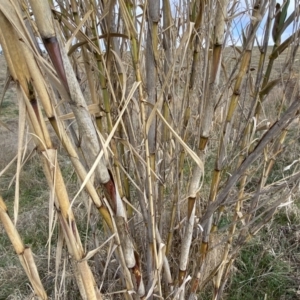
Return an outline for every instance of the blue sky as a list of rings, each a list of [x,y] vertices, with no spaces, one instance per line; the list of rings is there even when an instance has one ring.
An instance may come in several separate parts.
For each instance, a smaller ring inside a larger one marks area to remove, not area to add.
[[[243,14],[238,15],[233,21],[231,31],[232,35],[232,39],[229,39],[227,44],[230,45],[234,42],[237,45],[241,45],[242,41],[240,40],[241,34],[241,29],[246,27],[246,26],[250,21],[251,9],[255,0],[240,0],[237,9],[236,13],[240,12]],[[266,12],[266,13],[262,21],[257,33],[257,37],[260,44],[262,43],[263,35],[268,13],[268,6]],[[176,9],[181,9],[180,6],[185,1],[179,0],[170,0],[172,8],[172,13],[174,18],[176,15]],[[283,41],[290,36],[293,32],[293,25],[290,25],[282,35],[281,41]],[[296,0],[291,0],[289,6],[287,14],[287,18],[294,11]],[[269,45],[273,45],[274,43],[270,34]],[[284,0],[276,0],[283,6]],[[233,1],[228,0],[231,2]],[[152,0],[147,0],[150,1]]]
[[[233,39],[235,43],[236,41],[236,45],[241,45],[242,41],[241,40],[240,41],[242,28],[245,28],[248,23],[249,25],[251,12],[247,7],[246,0],[241,0],[238,7],[238,12],[244,12],[243,14],[234,19],[235,20],[231,23],[234,28],[232,28]],[[257,38],[259,43],[262,44],[263,40],[263,36],[265,28],[267,18],[268,14],[268,6],[267,9],[266,14],[265,14],[257,32]],[[292,23],[285,31],[282,35],[281,41],[283,41],[291,35],[294,31],[293,25]],[[287,19],[290,15],[294,10],[295,6],[295,2],[292,0],[290,3],[287,14]],[[270,34],[269,45],[273,45],[274,43],[272,39],[272,36]],[[278,3],[282,5],[284,1],[279,1]],[[232,43],[231,39],[228,43],[228,44],[232,44]]]
[[[232,27],[231,31],[232,35],[230,39],[228,39],[227,44],[230,45],[233,43],[236,45],[242,45],[241,36],[241,31],[250,21],[251,10],[250,9],[253,5],[247,0],[241,0],[238,6],[237,13],[239,12],[243,13],[239,15],[232,21]],[[261,45],[263,36],[265,24],[267,17],[268,9],[262,21],[257,33],[257,39]],[[286,30],[283,34],[281,40],[282,42],[291,35],[295,29],[292,23]],[[176,14],[176,8],[180,7],[181,0],[170,0],[172,8],[173,18]],[[294,11],[295,5],[296,0],[291,0],[290,3],[287,15],[287,17]],[[269,45],[273,45],[272,37],[270,35]],[[278,2],[282,5],[284,2]],[[1,45],[0,48],[1,51]],[[150,1],[152,0],[147,0]]]

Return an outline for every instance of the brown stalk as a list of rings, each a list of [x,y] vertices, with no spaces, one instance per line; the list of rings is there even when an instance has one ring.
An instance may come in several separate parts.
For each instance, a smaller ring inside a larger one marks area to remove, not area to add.
[[[86,107],[86,103],[82,95],[66,54],[60,44],[58,40],[53,44],[49,44],[48,51],[52,51],[58,47],[59,51],[55,52],[52,58],[55,67],[58,68],[58,73],[62,81],[67,80],[64,84],[68,89],[70,96],[70,104],[76,119],[79,125],[79,131],[82,137],[82,147],[84,147],[88,163],[91,168],[100,150],[100,146],[98,140],[98,135],[92,122],[92,120]],[[114,214],[126,220],[126,216],[123,208],[123,204],[120,197],[114,181],[110,172],[105,165],[103,157],[100,161],[95,173],[97,181],[102,184],[111,208]],[[122,246],[124,253],[125,263],[129,269],[136,265],[136,261],[134,255],[132,243],[124,243],[125,239],[124,239],[117,243]],[[36,20],[44,41],[47,36],[53,34],[53,26],[52,21],[47,24],[46,25],[50,26],[50,29],[45,28],[45,25],[38,17]],[[51,21],[51,16],[49,7],[46,3],[43,10],[44,17]],[[130,278],[127,275],[126,280],[128,291],[133,290],[133,286]],[[143,285],[141,282],[137,287],[137,291],[140,295],[144,295]],[[33,8],[34,13],[39,12],[39,8],[35,10],[37,3],[31,3]],[[124,228],[118,228],[120,238],[124,237],[120,233]],[[130,241],[130,239],[127,232],[126,239]],[[120,257],[123,255],[119,252]],[[122,250],[118,247],[118,251]],[[122,258],[120,262],[124,261]],[[64,72],[64,74],[59,73]]]

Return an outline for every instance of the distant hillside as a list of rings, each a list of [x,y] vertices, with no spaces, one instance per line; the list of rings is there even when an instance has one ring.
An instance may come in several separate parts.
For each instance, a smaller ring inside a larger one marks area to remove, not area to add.
[[[270,79],[278,78],[282,74],[287,73],[289,68],[288,63],[288,58],[291,57],[291,51],[294,50],[290,47],[283,52],[274,62],[273,71]],[[235,66],[236,60],[239,56],[238,51],[241,51],[241,47],[236,47],[237,49],[231,47],[225,49],[223,60],[227,68],[229,68],[228,72]],[[251,71],[255,73],[257,70],[261,54],[258,47],[254,47],[251,58],[251,62],[250,65]],[[298,50],[296,54],[295,61],[293,65],[291,66],[294,73],[298,74],[300,69],[300,51]],[[269,46],[268,49],[265,61],[265,69],[267,68],[269,61],[269,57],[273,50],[273,46]]]

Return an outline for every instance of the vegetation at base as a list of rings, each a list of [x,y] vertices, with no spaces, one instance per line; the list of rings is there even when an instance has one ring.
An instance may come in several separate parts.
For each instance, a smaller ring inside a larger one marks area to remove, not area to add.
[[[0,124],[0,299],[37,298],[44,300],[77,299],[93,300],[196,299],[293,299],[299,295],[299,187],[300,183],[299,154],[299,114],[300,108],[299,39],[300,35],[298,10],[291,11],[291,0],[278,5],[274,0],[236,1],[223,0],[201,1],[195,0],[178,2],[167,0],[135,1],[79,0],[43,1],[3,0],[0,4],[0,42],[3,53],[0,58]],[[275,44],[269,46],[270,36]]]
[[[296,281],[291,278],[293,276],[290,267],[289,263],[277,258],[272,252],[272,249],[266,249],[263,245],[259,244],[259,241],[254,240],[251,244],[242,250],[235,266],[235,270],[230,283],[226,299],[233,300],[243,299],[248,300],[256,299],[261,300],[267,299],[274,300],[281,299],[292,300],[297,298],[297,288]]]
[[[261,231],[260,233],[250,244],[243,248],[237,260],[226,290],[226,297],[224,294],[224,299],[228,300],[247,299],[270,299],[275,300],[279,299],[286,300],[293,300],[299,298],[299,266],[298,268],[300,248],[299,242],[300,234],[300,220],[299,199],[291,207],[281,210],[274,218],[269,226]]]

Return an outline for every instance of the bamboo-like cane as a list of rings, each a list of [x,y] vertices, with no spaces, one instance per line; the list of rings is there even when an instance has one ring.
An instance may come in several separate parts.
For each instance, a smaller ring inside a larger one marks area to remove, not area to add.
[[[69,210],[68,205],[66,201],[66,193],[62,192],[63,185],[61,185],[60,180],[61,180],[61,176],[56,177],[59,174],[57,170],[55,173],[55,177],[51,176],[50,168],[49,172],[50,176],[47,177],[51,179],[55,179],[56,187],[56,191],[60,190],[59,196],[58,198],[62,200],[59,203],[59,207],[61,208],[63,216],[66,218],[69,214]],[[40,140],[38,140],[40,147],[38,147],[42,150],[44,149],[43,145],[49,145],[47,146],[51,148],[51,142],[49,142],[49,138],[47,138],[46,143],[41,144],[39,141],[43,141],[44,139],[43,135],[46,132],[45,129],[46,128],[42,120],[39,118],[37,119],[41,120],[40,123],[42,127],[44,132],[40,131],[39,128],[38,122],[36,120],[36,116],[40,116],[40,112],[36,111],[35,113],[33,109],[31,116],[31,121],[32,127],[36,130],[38,130],[37,136],[39,136]],[[79,270],[81,270],[85,272],[88,276],[80,276],[82,277],[87,294],[87,297],[91,299],[96,297],[95,291],[89,287],[95,281],[91,279],[91,272],[89,276],[88,274],[90,273],[86,273],[85,268],[86,262],[83,262],[80,266]],[[74,240],[70,240],[69,247],[69,251],[74,254],[77,259],[81,259],[79,258],[83,256],[78,251],[80,249],[74,248],[77,249],[76,251],[70,247],[80,241],[77,235],[77,238],[76,236],[77,241]],[[69,233],[67,232],[67,228],[68,227],[64,226],[64,231],[69,237],[67,240],[74,237]],[[74,231],[75,222],[71,222]],[[48,156],[48,152],[51,150],[46,150],[49,151],[46,153]],[[46,166],[48,162],[49,161],[46,161]],[[104,209],[100,209],[101,212]],[[132,288],[128,289],[132,291]],[[94,293],[94,297],[92,294],[90,293]],[[26,68],[23,69],[26,71]],[[26,84],[23,86],[26,87]],[[63,218],[61,221],[63,222]],[[47,170],[47,165],[46,168]],[[75,233],[76,235],[76,230]],[[127,279],[129,278],[128,276]]]
[[[227,261],[230,249],[232,246],[233,240],[233,236],[235,232],[238,220],[240,219],[241,214],[241,210],[244,197],[244,190],[246,183],[247,177],[244,173],[240,180],[240,185],[238,197],[238,201],[236,202],[234,215],[232,219],[232,224],[229,229],[228,238],[223,254],[221,265],[217,273],[214,283],[214,299],[218,299],[221,294],[221,290],[222,282],[221,282],[224,271],[225,268],[225,272],[231,268],[228,266],[229,262]],[[239,157],[238,166],[240,166],[245,157],[245,151],[242,151]],[[242,149],[247,149],[248,145],[247,144],[248,138],[247,140],[248,134],[246,134],[242,144]],[[218,224],[214,224],[215,228]]]
[[[173,37],[171,27],[173,23],[173,19],[171,13],[171,9],[169,0],[164,0],[162,5],[163,23],[164,32],[163,35],[163,44],[165,59],[163,67],[163,80],[167,81],[166,83],[166,87],[163,92],[163,105],[162,109],[164,118],[165,118],[169,124],[171,119],[170,114],[170,102],[173,101],[171,91],[173,90],[170,85],[170,81],[168,77],[169,71],[173,63],[172,60],[172,47]],[[163,201],[165,194],[165,189],[166,171],[170,162],[170,140],[171,136],[165,124],[162,124],[162,134],[161,138],[162,156],[162,161],[159,172],[161,179],[158,189],[157,221],[159,225],[159,230],[162,235],[163,225],[165,221],[165,217],[163,216],[163,212],[165,208],[165,201]]]
[[[248,47],[245,52],[243,57],[242,57],[240,69],[233,89],[233,94],[230,100],[229,106],[225,123],[223,133],[221,136],[217,160],[211,184],[211,188],[210,192],[209,201],[211,203],[215,201],[220,180],[220,173],[222,169],[222,164],[225,158],[225,152],[227,141],[232,123],[233,119],[233,115],[235,111],[237,104],[238,99],[240,95],[240,88],[245,74],[248,69],[251,56],[251,50],[253,46],[254,40],[254,34],[257,29],[258,25],[258,17],[261,13],[260,9],[261,10],[264,6],[262,4],[262,8],[258,5],[255,5],[255,9],[253,11],[253,15],[255,19],[253,20],[249,30],[248,43]],[[202,254],[204,257],[207,250],[208,237],[210,233],[212,224],[212,219],[210,219],[204,233],[202,250],[206,251]],[[215,66],[212,70],[212,74],[217,74]],[[218,57],[219,53],[215,56]]]
[[[259,42],[256,29],[265,13],[266,1],[257,1],[250,17],[250,25],[244,35],[244,50],[232,47],[240,55],[234,68],[228,77],[227,47],[238,12],[232,8],[240,2],[216,1],[180,1],[172,7],[169,0],[163,0],[163,17],[159,15],[158,1],[139,2],[130,0],[108,1],[89,0],[51,1],[22,1],[22,13],[18,8],[18,1],[3,0],[0,4],[0,12],[3,13],[0,30],[0,40],[21,101],[20,112],[26,106],[26,117],[50,187],[57,196],[54,201],[62,235],[58,243],[60,250],[65,239],[82,299],[102,298],[88,265],[90,256],[83,251],[65,184],[57,160],[58,152],[54,149],[44,118],[48,119],[82,183],[78,195],[84,188],[114,236],[109,257],[104,270],[110,265],[112,252],[116,259],[117,286],[123,285],[122,297],[126,299],[154,298],[194,299],[210,281],[214,300],[221,299],[231,268],[240,250],[265,224],[280,203],[278,197],[280,193],[285,197],[290,191],[284,190],[283,180],[275,184],[268,184],[274,161],[284,148],[286,129],[299,110],[299,103],[293,100],[291,106],[284,112],[282,102],[275,123],[263,133],[256,125],[262,117],[260,108],[272,89],[281,81],[282,77],[270,81],[275,60],[294,41],[299,38],[299,29],[281,44],[277,41],[271,55],[265,79],[263,79],[269,36],[274,15],[275,0],[270,2],[268,20],[264,32],[264,41],[256,70],[250,73],[248,67],[256,49],[252,48],[254,37]],[[217,233],[223,210],[231,217],[231,224],[222,228],[222,258],[212,269],[209,260],[213,235]],[[79,74],[79,70],[83,71],[91,92],[92,106],[86,103],[75,75]],[[50,55],[50,61],[40,54],[34,35],[42,38]],[[294,18],[281,19],[276,31],[277,39],[296,17],[292,14]],[[71,117],[78,128],[79,141],[72,140],[68,124]],[[247,189],[256,171],[261,171],[259,183],[255,191]],[[216,108],[228,110],[225,123],[220,126]],[[285,183],[289,189],[300,178],[293,174]],[[200,239],[195,227],[197,220],[200,216],[203,231]],[[75,65],[79,62],[77,48],[84,61],[84,67]],[[243,210],[244,200],[251,204],[248,213]],[[208,172],[213,171],[212,175],[203,176],[205,159]],[[240,105],[243,115],[238,120],[235,115]],[[222,71],[226,74],[219,85],[219,75]],[[111,171],[108,166],[107,154],[111,155]],[[62,107],[73,110],[62,115]],[[264,119],[272,117],[266,109]],[[214,155],[215,167],[209,170]],[[245,85],[245,76],[250,80],[249,85]],[[146,282],[141,270],[146,269]],[[229,136],[237,136],[231,144]],[[251,80],[257,69],[256,81]],[[123,202],[128,203],[127,215]],[[110,297],[120,292],[113,290]],[[227,18],[228,9],[233,11]],[[133,88],[128,92],[133,79]],[[9,27],[3,20],[8,19]],[[132,55],[128,57],[129,47]],[[17,171],[21,168],[19,160]]]
[[[223,263],[218,273],[218,276],[216,280],[215,299],[219,299],[219,298],[223,291],[225,283],[228,277],[228,273],[230,268],[233,263],[234,259],[233,257],[225,264],[228,255],[229,247],[232,246],[233,235],[235,230],[237,221],[238,221],[243,197],[244,199],[243,192],[245,186],[247,175],[243,175],[241,179],[240,189],[239,194],[239,200],[236,205],[234,218],[232,226],[230,227],[229,236],[228,242],[224,251]],[[262,177],[259,184],[257,189],[258,189],[255,193],[256,195],[251,202],[251,206],[250,211],[254,211],[255,207],[256,207],[259,200],[259,195],[263,186],[264,186],[268,177],[270,173],[276,157],[280,151],[281,145],[284,140],[284,136],[286,135],[286,131],[283,131],[282,136],[278,141],[273,151],[272,157],[269,163],[265,166]],[[262,70],[262,67],[264,59],[264,53],[262,53],[260,60],[260,66],[259,70]],[[242,149],[246,149],[245,143],[249,134],[249,132],[245,134],[244,140],[244,144],[242,145]],[[252,214],[248,214],[245,219],[245,223],[249,224]],[[265,41],[265,50],[267,47],[268,35],[266,32]],[[244,159],[244,155],[240,155],[240,164]],[[259,73],[257,77],[257,82],[261,81]],[[222,279],[222,274],[225,267],[224,277]],[[249,124],[245,130],[250,130]],[[272,6],[270,6],[270,11],[271,13]],[[269,21],[270,19],[270,13],[269,14]],[[245,153],[245,151],[242,152]]]
[[[226,270],[225,273],[231,268],[226,265],[232,263],[232,260],[227,261],[230,249],[232,246],[233,241],[233,237],[235,232],[238,220],[240,219],[242,206],[244,197],[244,189],[246,184],[247,178],[247,174],[243,174],[240,180],[240,184],[238,196],[238,201],[236,202],[234,215],[232,219],[232,224],[229,229],[228,240],[224,249],[221,265],[217,273],[214,283],[214,299],[218,299],[222,293],[222,278],[224,270]],[[264,40],[264,44],[261,53],[259,61],[257,76],[255,87],[254,96],[254,101],[258,94],[259,84],[261,80],[265,58],[266,53],[268,45],[269,34],[272,15],[272,4],[269,9],[269,16],[265,35]],[[249,139],[251,127],[251,124],[248,124],[245,129],[243,139],[241,145],[241,153],[239,156],[237,167],[239,167],[245,158],[248,149],[249,149],[251,142]],[[217,230],[217,222],[213,224],[212,232]],[[220,213],[217,219],[218,221],[220,217]]]
[[[104,32],[107,36],[106,47],[107,56],[105,61],[104,56],[101,50],[100,44],[98,41],[97,47],[99,52],[94,53],[96,63],[97,62],[99,78],[102,94],[103,104],[106,116],[107,131],[110,132],[112,131],[113,123],[111,112],[111,98],[109,94],[109,90],[110,84],[108,83],[109,79],[109,71],[107,65],[111,66],[110,65],[111,50],[110,47],[117,48],[117,46],[113,37],[110,37],[110,28],[116,28],[115,19],[113,15],[113,12],[115,8],[115,4],[112,2],[105,4],[104,11],[108,11],[107,17],[102,20],[100,24],[101,24]],[[114,162],[113,164],[115,177],[121,198],[122,198],[124,194],[123,187],[121,182],[121,178],[119,166],[117,162],[119,161],[119,155],[116,143],[113,138],[111,141],[111,147],[113,154],[113,158]],[[92,30],[95,37],[97,37],[97,21],[96,7],[93,5],[92,20]],[[98,119],[97,124],[99,129],[103,132],[104,128]],[[119,53],[119,49],[113,49],[118,53]],[[100,109],[100,103],[99,106]]]
[[[93,103],[97,103],[99,102],[97,98],[95,82],[91,69],[91,61],[89,58],[88,53],[86,47],[86,45],[82,45],[81,49],[85,71],[87,78],[88,83],[92,101]],[[80,24],[80,15],[77,4],[75,0],[71,0],[71,7],[74,19],[77,26]]]
[[[222,50],[224,38],[224,32],[225,24],[227,13],[227,7],[228,1],[224,0],[217,3],[216,13],[215,17],[217,21],[214,31],[214,44],[212,57],[212,61],[210,73],[209,96],[205,100],[203,111],[203,121],[201,125],[199,151],[204,153],[210,133],[213,116],[214,107],[217,100],[217,92],[219,72],[221,64],[222,54]],[[220,172],[215,171],[213,177],[211,186],[212,188],[210,194],[209,201],[213,201],[217,191],[218,181],[219,183]],[[192,282],[191,286],[192,286],[190,297],[196,294],[199,282],[198,274],[200,269],[202,269],[202,265],[199,261],[199,266],[195,272]],[[202,262],[203,264],[207,251],[208,239],[210,228],[204,231],[203,239],[201,249]],[[208,226],[204,228],[206,229],[210,226]]]
[[[15,250],[30,282],[32,286],[34,291],[38,298],[44,300],[48,299],[47,295],[45,291],[39,276],[32,253],[30,248],[25,246],[22,241],[20,236],[16,228],[8,215],[7,208],[2,197],[0,195],[0,219]]]
[[[0,18],[1,26],[1,43],[11,71],[13,78],[19,82],[20,95],[24,97],[19,101],[25,101],[28,113],[28,119],[36,138],[35,138],[39,151],[45,154],[47,158],[44,162],[45,167],[53,170],[51,178],[48,175],[49,184],[55,182],[55,191],[57,198],[56,207],[61,210],[59,214],[61,222],[65,222],[64,233],[66,238],[69,252],[73,256],[75,260],[79,261],[83,255],[83,251],[72,212],[70,209],[70,204],[64,183],[59,168],[51,158],[50,154],[56,152],[53,149],[47,128],[43,118],[41,118],[41,113],[35,97],[30,78],[32,74],[30,72],[30,63],[33,59],[32,55],[24,45],[20,44],[20,40],[17,33],[6,18],[1,12]],[[84,283],[85,291],[79,291],[89,299],[101,299],[96,290],[94,284],[95,282],[86,262],[81,265],[86,267],[85,275],[81,274],[81,279]],[[15,24],[19,24],[18,29],[21,34],[22,26],[19,19],[15,18]],[[5,12],[10,9],[16,13],[9,18],[16,16],[18,11],[14,11],[14,8],[9,7]],[[10,51],[7,49],[15,49],[15,51]],[[23,60],[24,55],[27,59]],[[56,166],[55,171],[52,167]],[[56,157],[55,154],[51,156]]]
[[[79,130],[83,140],[82,146],[84,149],[87,159],[89,165],[92,166],[100,150],[98,139],[98,135],[96,131],[90,115],[86,107],[85,101],[82,95],[70,64],[63,47],[58,42],[55,32],[51,14],[47,1],[37,3],[33,1],[31,4],[35,14],[39,14],[36,21],[44,42],[45,46],[56,69],[58,74],[70,96],[70,103],[75,117],[79,125]],[[123,246],[124,254],[124,258],[128,269],[132,271],[135,278],[138,294],[142,296],[144,293],[144,288],[138,261],[136,260],[136,256],[133,245],[129,236],[129,232],[124,229],[126,221],[126,217],[122,202],[118,192],[117,184],[114,180],[110,172],[105,165],[105,160],[101,158],[98,165],[95,170],[96,180],[103,185],[106,196],[113,212],[119,219],[116,223],[121,241],[117,243]],[[130,278],[127,275],[125,278],[128,292],[134,289]],[[43,19],[48,20],[48,23],[43,21]],[[119,257],[122,257],[121,252]],[[126,274],[126,269],[123,273]],[[104,211],[100,209],[100,212]]]
[[[113,37],[112,32],[117,32],[118,28],[117,20],[117,15],[115,11],[115,3],[111,2],[107,2],[105,6],[109,6],[108,11],[107,21],[105,27],[109,29],[107,40],[107,47],[110,47],[110,44],[114,52],[114,58],[111,54],[110,48],[108,48],[108,56],[110,53],[111,60],[115,62],[116,68],[118,75],[114,84],[117,86],[116,99],[114,100],[121,101],[116,103],[122,107],[123,105],[121,102],[123,96],[126,92],[126,82],[127,78],[126,74],[124,70],[124,66],[120,62],[122,58],[120,46],[118,42],[117,38]],[[121,198],[125,196],[128,201],[131,202],[129,183],[128,177],[123,173],[120,172],[119,166],[119,162],[122,161],[123,165],[128,167],[128,161],[124,158],[126,157],[124,144],[118,144],[117,146],[113,139],[111,147],[114,155],[114,168]],[[120,137],[122,136],[126,137],[127,135],[124,124],[119,126],[119,131]],[[133,213],[132,206],[127,207],[128,218],[132,217]],[[133,222],[129,225],[132,226],[131,234],[134,235]],[[107,69],[107,77],[109,78],[109,72]],[[98,18],[102,17],[98,15]],[[125,124],[127,123],[125,120]]]
[[[151,168],[150,153],[148,139],[148,129],[146,126],[147,121],[146,114],[146,107],[144,101],[144,92],[140,84],[138,91],[140,103],[140,109],[141,117],[143,125],[143,132],[145,140],[145,151],[147,167],[147,182],[149,210],[148,214],[149,216],[148,235],[149,233],[149,246],[147,249],[147,258],[148,262],[147,266],[148,274],[151,284],[147,287],[154,286],[158,278],[157,272],[153,271],[158,269],[158,261],[156,239],[156,227],[154,207],[153,192],[153,185],[151,172]],[[129,33],[132,47],[131,50],[133,65],[135,72],[136,81],[141,82],[142,80],[140,68],[138,61],[139,57],[139,47],[138,42],[136,38],[136,31],[134,25],[134,12],[133,7],[131,1],[127,1],[121,0],[120,3],[121,10],[127,29]]]
[[[288,6],[290,1],[287,0],[284,5],[282,9],[279,3],[276,4],[275,13],[275,17],[273,26],[272,35],[274,42],[272,53],[269,58],[269,61],[262,85],[262,90],[266,87],[269,81],[271,73],[275,61],[282,52],[292,41],[292,37],[287,39],[281,46],[281,40],[282,30],[285,24],[284,23],[286,18]],[[257,104],[255,114],[256,117],[259,116],[262,108],[262,103],[265,98],[265,93],[259,93],[259,101]],[[293,34],[296,36],[298,34]]]
[[[154,106],[157,101],[157,85],[158,77],[157,79],[158,67],[158,25],[160,17],[160,0],[154,0],[148,3],[147,12],[147,23],[148,25],[146,45],[146,84],[148,96],[148,102]],[[157,138],[157,125],[156,116],[154,116],[149,128],[148,132],[146,132],[147,142],[149,149],[149,166],[155,173],[156,169],[156,156]],[[156,263],[153,259],[153,255],[148,255],[148,274],[151,274],[149,280],[148,289],[150,289],[154,281],[154,272]],[[148,180],[152,182],[152,189],[149,185],[149,195],[152,194],[153,204],[157,202],[157,197],[155,189],[155,177],[151,176]],[[157,216],[155,214],[155,205],[150,213],[152,218],[151,223],[156,223]],[[155,239],[155,233],[152,231],[153,237],[153,242]],[[156,248],[155,243],[149,247]]]

